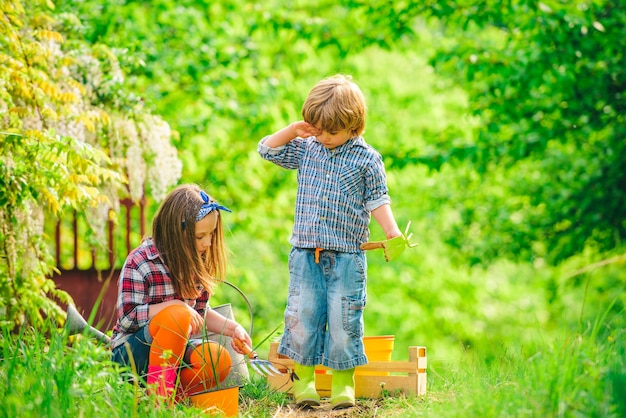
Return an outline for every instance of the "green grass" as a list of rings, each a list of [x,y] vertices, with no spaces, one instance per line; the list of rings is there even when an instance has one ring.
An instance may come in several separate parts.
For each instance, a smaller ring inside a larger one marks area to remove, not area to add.
[[[456,360],[446,363],[437,361],[436,353],[429,352],[428,394],[420,397],[388,393],[378,399],[360,399],[356,408],[331,413],[326,406],[321,412],[303,412],[295,410],[286,394],[270,390],[263,379],[254,375],[251,382],[240,389],[240,417],[295,417],[299,416],[390,417],[626,417],[626,349],[624,328],[616,327],[610,318],[602,317],[577,331],[562,332],[562,336],[544,340],[538,331],[534,345],[512,349],[505,344],[480,352],[472,349],[464,350]],[[200,411],[187,404],[179,404],[173,407],[155,406],[156,400],[145,393],[143,389],[123,381],[118,368],[110,362],[108,350],[85,338],[68,338],[55,330],[46,332],[24,329],[18,333],[3,332],[0,341],[0,417],[188,417],[202,415]]]
[[[443,368],[431,371],[431,401],[440,395],[440,401],[431,403],[431,413],[416,413],[415,416],[540,417],[626,417],[626,360],[623,328],[613,329],[606,323],[596,323],[578,333],[571,332],[551,341],[542,341],[539,337],[534,345],[511,351],[505,346],[497,347],[486,355],[470,351],[464,354],[455,369]]]

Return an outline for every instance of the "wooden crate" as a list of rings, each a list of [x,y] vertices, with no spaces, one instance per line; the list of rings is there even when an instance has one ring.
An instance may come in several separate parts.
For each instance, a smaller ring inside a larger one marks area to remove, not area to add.
[[[394,393],[397,389],[408,394],[421,395],[426,394],[427,375],[426,370],[427,366],[426,347],[420,346],[410,346],[408,352],[409,361],[382,361],[370,362],[366,365],[358,366],[355,372],[355,394],[357,398],[376,398],[381,396],[383,390]],[[286,392],[291,392],[292,383],[288,369],[293,370],[293,360],[277,353],[278,343],[274,342],[270,344],[269,361],[284,374],[277,376],[268,376],[268,381],[271,388]],[[316,366],[316,388],[321,397],[330,397],[332,377],[331,371],[323,366]]]

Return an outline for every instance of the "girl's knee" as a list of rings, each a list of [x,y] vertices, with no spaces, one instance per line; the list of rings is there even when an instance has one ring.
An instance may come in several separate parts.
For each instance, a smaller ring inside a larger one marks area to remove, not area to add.
[[[185,392],[192,393],[209,389],[224,381],[231,371],[232,365],[232,360],[230,355],[226,348],[215,342],[209,341],[193,346],[188,346],[185,356],[185,361],[180,370],[180,376],[181,384]]]
[[[166,330],[169,332],[179,334],[187,338],[191,332],[191,326],[192,312],[187,307],[179,305],[174,305],[163,309],[150,320],[149,327],[150,334],[154,336],[161,330]]]

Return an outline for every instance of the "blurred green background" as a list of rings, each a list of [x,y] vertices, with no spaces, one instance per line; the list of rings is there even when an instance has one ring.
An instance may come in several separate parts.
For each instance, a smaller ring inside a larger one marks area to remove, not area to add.
[[[366,96],[369,108],[365,139],[383,154],[395,216],[402,229],[409,220],[417,247],[407,251],[398,259],[386,264],[381,252],[370,252],[366,335],[396,335],[394,359],[406,358],[408,345],[425,345],[432,363],[450,360],[471,349],[486,358],[548,340],[564,331],[584,328],[608,310],[607,334],[624,327],[625,284],[623,240],[626,236],[626,127],[624,7],[609,1],[511,1],[297,1],[107,0],[57,1],[55,13],[75,12],[82,22],[80,33],[91,44],[103,43],[113,48],[126,75],[125,86],[176,131],[175,145],[183,164],[182,182],[197,182],[234,212],[224,216],[232,256],[228,279],[244,291],[254,309],[254,339],[261,340],[282,322],[288,283],[287,261],[297,176],[261,160],[256,151],[258,140],[300,117],[300,108],[310,88],[322,78],[337,73],[351,74]],[[239,319],[248,313],[243,299],[223,285],[214,297],[214,304],[230,302],[237,306]],[[381,238],[380,228],[372,222],[372,238]],[[149,220],[158,202],[150,202]]]

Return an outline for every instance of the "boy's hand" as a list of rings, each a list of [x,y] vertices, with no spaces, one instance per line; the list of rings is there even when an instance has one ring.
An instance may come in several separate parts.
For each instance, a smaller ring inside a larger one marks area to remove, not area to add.
[[[409,221],[405,230],[405,233],[393,238],[381,241],[367,242],[360,245],[361,250],[369,250],[382,248],[384,251],[384,255],[387,262],[391,261],[401,254],[408,247],[410,248],[419,245],[416,243],[412,245],[409,241],[413,233],[407,234],[410,226],[410,221]]]
[[[322,130],[316,128],[312,125],[304,121],[293,122],[292,127],[296,131],[296,135],[302,138],[307,138],[311,136],[317,136],[322,134]]]
[[[297,121],[299,122],[294,122],[286,126],[268,137],[263,143],[270,148],[275,148],[284,145],[288,143],[297,137],[306,138],[321,135],[322,131],[316,128],[312,125],[304,121]]]

